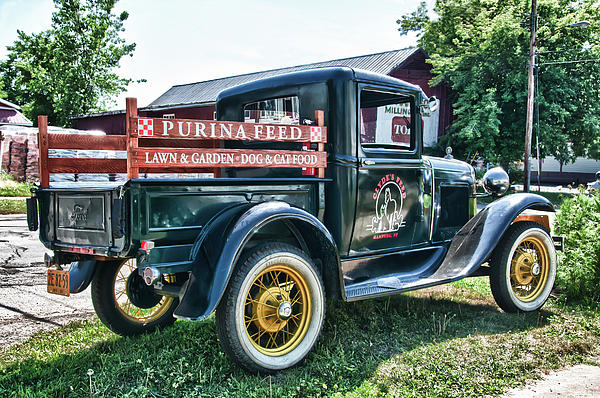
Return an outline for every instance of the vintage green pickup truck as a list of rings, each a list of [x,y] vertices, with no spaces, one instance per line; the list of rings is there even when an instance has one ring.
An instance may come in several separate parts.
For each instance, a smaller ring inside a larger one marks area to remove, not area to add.
[[[171,325],[175,319],[203,320],[215,311],[217,331],[224,351],[243,368],[253,372],[271,372],[294,366],[304,359],[315,345],[324,322],[327,299],[352,301],[401,293],[474,276],[489,275],[493,295],[501,308],[508,312],[537,310],[545,303],[553,286],[557,266],[556,251],[547,216],[526,213],[531,210],[554,211],[547,199],[533,194],[515,194],[498,199],[477,213],[475,172],[467,163],[422,155],[422,124],[432,104],[420,88],[391,77],[343,67],[315,69],[272,77],[228,89],[219,94],[216,121],[141,118],[134,99],[128,99],[126,135],[82,138],[46,132],[44,117],[40,118],[40,156],[41,182],[28,203],[28,223],[54,255],[47,257],[49,291],[66,295],[83,291],[91,283],[92,300],[98,316],[111,330],[122,335],[135,335]],[[77,185],[57,188],[48,182],[49,173],[82,173],[128,173],[128,180],[108,186]],[[64,159],[48,157],[49,148],[127,150],[127,159]],[[489,192],[501,193],[508,188],[508,176],[495,168],[483,178]],[[153,178],[151,173],[184,172],[202,172],[206,178]]]

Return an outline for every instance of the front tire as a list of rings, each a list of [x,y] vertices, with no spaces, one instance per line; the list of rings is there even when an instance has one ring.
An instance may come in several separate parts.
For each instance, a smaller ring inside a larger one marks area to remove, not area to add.
[[[248,371],[260,373],[270,373],[291,367],[301,362],[309,353],[317,342],[325,317],[325,295],[321,277],[310,259],[301,251],[291,245],[283,244],[269,244],[252,250],[240,261],[216,310],[216,325],[222,348],[231,358]]]
[[[537,310],[543,306],[550,294],[554,284],[557,264],[555,247],[552,240],[548,234],[539,224],[531,222],[519,222],[511,225],[495,250],[491,260],[490,285],[492,293],[497,303],[504,311],[513,313],[519,311],[528,312]]]
[[[152,287],[147,286],[138,272],[136,263],[134,259],[122,261],[110,261],[99,265],[92,281],[92,300],[96,313],[102,322],[112,331],[123,336],[132,336],[151,332],[158,328],[166,327],[174,323],[173,313],[178,303],[176,298],[158,295],[154,292]]]

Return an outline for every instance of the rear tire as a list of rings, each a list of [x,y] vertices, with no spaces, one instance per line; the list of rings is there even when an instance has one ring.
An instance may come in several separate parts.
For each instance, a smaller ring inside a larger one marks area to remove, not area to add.
[[[550,294],[554,284],[557,264],[555,247],[551,238],[548,234],[539,224],[531,222],[519,222],[510,226],[492,255],[490,275],[490,287],[496,302],[504,311],[511,313],[521,311],[528,312],[537,310],[543,306]]]
[[[123,261],[112,261],[99,264],[92,282],[92,300],[96,313],[102,322],[112,331],[123,336],[132,336],[151,332],[158,328],[162,328],[173,324],[175,320],[173,313],[178,303],[178,299],[164,296],[157,295],[152,288],[146,285],[138,272],[135,260],[131,259]]]
[[[251,250],[238,264],[216,311],[216,326],[223,350],[242,367],[250,372],[270,373],[291,367],[301,362],[313,348],[319,337],[325,317],[325,297],[323,285],[320,275],[310,259],[301,251],[291,245],[283,244],[269,244]]]

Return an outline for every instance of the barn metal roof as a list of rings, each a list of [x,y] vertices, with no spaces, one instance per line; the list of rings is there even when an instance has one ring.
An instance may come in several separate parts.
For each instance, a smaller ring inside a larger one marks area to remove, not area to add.
[[[151,110],[157,108],[180,106],[189,104],[214,103],[222,90],[241,84],[264,78],[286,73],[321,67],[336,66],[345,66],[388,75],[405,62],[411,56],[421,50],[417,48],[402,49],[361,56],[333,60],[277,69],[234,76],[187,84],[173,86],[167,91],[143,109]]]

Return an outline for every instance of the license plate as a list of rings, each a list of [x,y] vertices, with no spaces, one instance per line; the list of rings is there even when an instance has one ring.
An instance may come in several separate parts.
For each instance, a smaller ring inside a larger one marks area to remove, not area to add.
[[[52,269],[48,269],[47,280],[47,291],[48,293],[66,296],[70,296],[70,291],[69,272],[67,271]]]

